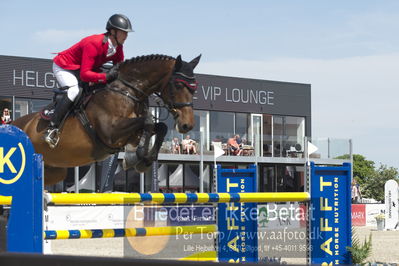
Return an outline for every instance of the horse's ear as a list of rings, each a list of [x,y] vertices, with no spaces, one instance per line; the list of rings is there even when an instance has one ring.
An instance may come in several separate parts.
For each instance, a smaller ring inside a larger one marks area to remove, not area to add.
[[[182,60],[181,55],[179,55],[176,57],[175,64],[175,70],[177,71],[181,69],[182,65]]]
[[[193,59],[189,64],[191,65],[192,69],[194,69],[196,67],[200,60],[201,56],[201,53],[200,55]]]

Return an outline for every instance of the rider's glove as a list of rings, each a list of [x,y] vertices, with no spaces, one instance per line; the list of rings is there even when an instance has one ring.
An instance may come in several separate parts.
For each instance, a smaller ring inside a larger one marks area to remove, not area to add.
[[[115,80],[116,79],[117,79],[119,71],[119,65],[116,65],[112,67],[108,73],[106,73],[106,77],[107,83],[109,83]]]

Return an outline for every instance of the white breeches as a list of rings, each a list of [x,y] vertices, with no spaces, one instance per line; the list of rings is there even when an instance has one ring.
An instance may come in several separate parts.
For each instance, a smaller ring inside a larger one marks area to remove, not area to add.
[[[74,73],[74,71],[64,69],[57,65],[57,64],[53,63],[53,72],[57,80],[57,81],[61,87],[68,86],[69,88],[67,91],[67,95],[70,100],[73,101],[75,100],[79,93],[78,79],[77,78]]]

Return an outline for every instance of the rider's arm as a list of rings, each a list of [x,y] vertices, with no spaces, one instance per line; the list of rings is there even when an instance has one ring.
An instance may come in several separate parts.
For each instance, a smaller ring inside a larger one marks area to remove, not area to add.
[[[98,73],[93,71],[94,66],[96,57],[98,56],[98,47],[96,47],[94,43],[89,43],[83,48],[82,59],[82,60],[80,72],[80,77],[82,81],[87,82],[102,83],[106,83],[106,74],[104,73]]]

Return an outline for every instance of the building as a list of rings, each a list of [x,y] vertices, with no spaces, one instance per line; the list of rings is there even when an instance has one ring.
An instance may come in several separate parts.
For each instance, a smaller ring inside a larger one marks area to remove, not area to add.
[[[163,192],[206,191],[211,191],[215,158],[213,149],[215,145],[223,149],[227,153],[216,160],[225,167],[241,168],[254,163],[258,165],[259,172],[258,191],[304,191],[305,161],[308,140],[319,148],[316,153],[311,154],[313,160],[321,164],[340,164],[342,160],[332,159],[339,155],[350,154],[350,144],[348,140],[333,141],[328,138],[321,142],[311,138],[311,84],[306,84],[197,74],[198,88],[194,100],[196,126],[189,134],[191,139],[195,140],[196,154],[185,154],[181,146],[180,153],[172,149],[172,139],[178,138],[180,144],[184,136],[174,129],[172,117],[163,109],[152,103],[153,114],[170,127],[159,156],[158,171],[151,171],[141,176],[133,171],[117,171],[114,189],[126,191],[151,191],[153,172],[158,173],[159,187]],[[52,90],[58,86],[51,70],[52,60],[9,56],[0,56],[0,108],[10,108],[14,119],[26,114],[38,111],[50,102],[53,95]],[[242,153],[238,156],[231,154],[227,140],[238,134],[242,142]],[[201,174],[205,180],[202,187],[199,183]]]

